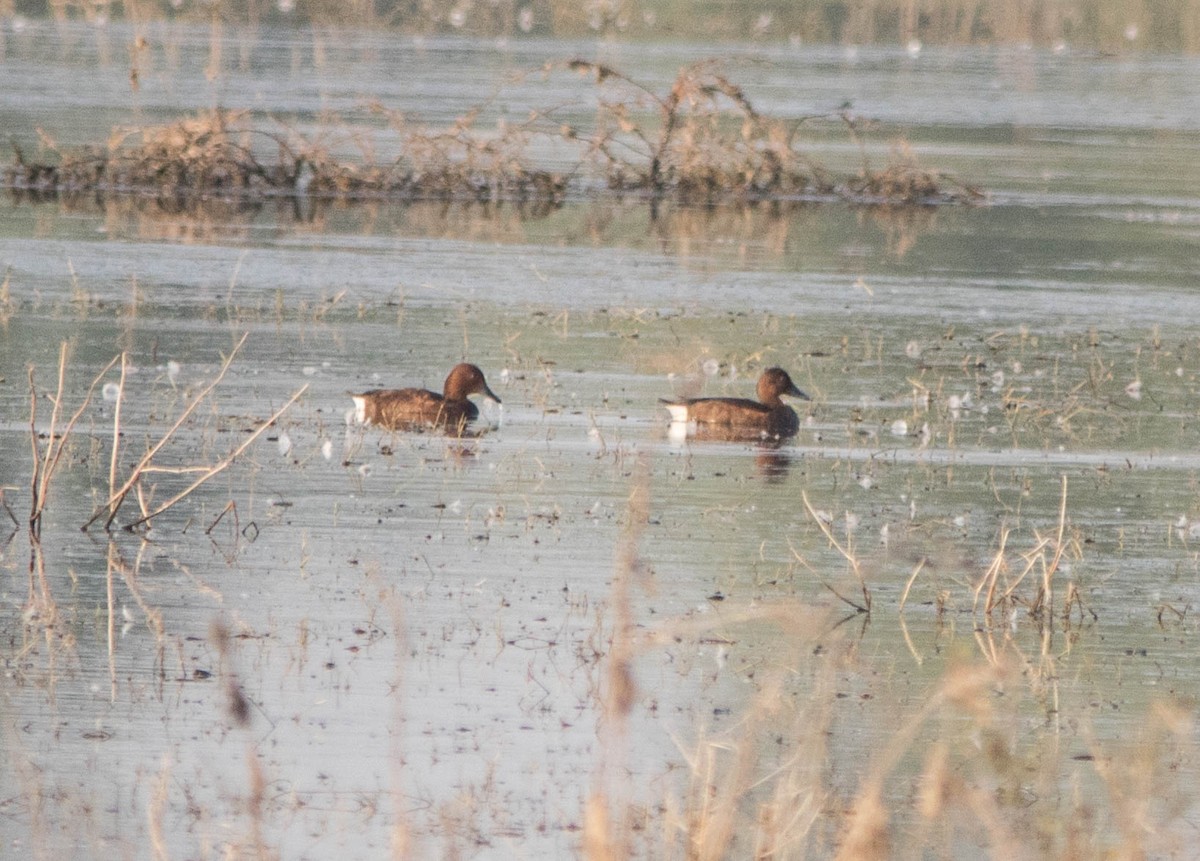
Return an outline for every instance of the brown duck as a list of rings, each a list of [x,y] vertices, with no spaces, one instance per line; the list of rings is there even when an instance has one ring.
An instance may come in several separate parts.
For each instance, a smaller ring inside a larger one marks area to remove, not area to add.
[[[463,363],[454,367],[445,380],[442,394],[419,388],[368,391],[352,395],[357,421],[396,430],[426,427],[447,427],[460,429],[479,416],[478,407],[467,398],[473,394],[479,394],[499,404],[502,400],[489,389],[482,372],[475,364]]]
[[[792,436],[799,431],[799,420],[796,412],[782,401],[782,396],[791,396],[809,400],[808,396],[795,385],[786,371],[776,366],[764,371],[757,383],[758,401],[741,398],[660,399],[670,413],[673,422],[694,422],[701,432],[715,432],[715,436],[777,437]]]

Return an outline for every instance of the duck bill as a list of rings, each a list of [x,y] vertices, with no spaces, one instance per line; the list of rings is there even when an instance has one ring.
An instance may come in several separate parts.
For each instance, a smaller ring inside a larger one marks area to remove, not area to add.
[[[806,400],[812,400],[809,396],[793,384],[788,391],[784,392],[784,394]]]
[[[501,399],[485,384],[480,394],[485,398],[492,401],[497,404],[502,404]]]

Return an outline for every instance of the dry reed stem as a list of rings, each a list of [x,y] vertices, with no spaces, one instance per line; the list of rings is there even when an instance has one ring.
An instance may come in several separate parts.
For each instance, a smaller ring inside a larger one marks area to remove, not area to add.
[[[114,409],[113,436],[109,475],[109,483],[110,499],[115,494],[120,447],[120,429],[121,415],[128,364],[128,356],[124,350],[120,355],[120,376],[118,384],[118,391]]]
[[[28,375],[31,398],[30,425],[33,454],[33,469],[31,479],[31,504],[30,527],[34,533],[40,532],[40,523],[52,479],[56,471],[73,429],[89,405],[95,389],[103,377],[120,358],[115,356],[93,380],[88,388],[78,409],[74,412],[61,432],[56,431],[64,397],[68,342],[62,342],[60,349],[57,389],[52,401],[53,405],[44,456],[40,452],[36,427],[36,406],[37,396],[33,366],[28,367]]]
[[[995,607],[1010,600],[1030,572],[1040,566],[1041,578],[1037,593],[1029,606],[1029,615],[1040,618],[1044,608],[1053,608],[1053,576],[1058,571],[1067,546],[1066,537],[1068,478],[1064,473],[1061,477],[1061,490],[1055,534],[1053,538],[1037,535],[1037,542],[1031,549],[1017,554],[1024,562],[1021,572],[1010,582],[1006,584],[1000,597],[996,597],[1000,574],[1009,568],[1006,552],[1010,531],[1007,527],[1001,530],[999,545],[986,572],[974,589],[973,613],[980,612],[980,595],[987,589],[982,609],[984,616],[990,617]],[[1084,608],[1077,589],[1071,584],[1064,607],[1064,617],[1069,618],[1072,603],[1078,601],[1082,619]]]
[[[236,541],[239,525],[236,503],[234,500],[230,500],[208,527],[204,531],[205,536],[210,536],[212,532],[224,518],[226,514],[232,511],[234,520],[234,536]]]
[[[115,588],[113,572],[117,564],[118,551],[114,543],[110,542],[107,551],[106,580],[106,601],[107,609],[106,630],[107,652],[110,680],[110,699],[115,702],[117,694],[117,676],[115,654],[116,637],[115,632]]]
[[[149,513],[126,525],[126,530],[131,530],[147,522],[163,513],[185,498],[210,479],[224,471],[251,445],[283,415],[286,410],[308,390],[307,384],[296,391],[272,416],[260,423],[259,427],[240,445],[217,464],[204,468],[204,473],[189,486]]]
[[[924,571],[925,565],[929,560],[922,557],[913,568],[912,573],[904,587],[904,591],[900,595],[900,605],[896,612],[896,618],[900,623],[900,632],[904,638],[905,645],[908,646],[908,654],[911,654],[918,667],[925,663],[925,659],[917,650],[917,645],[912,642],[912,637],[908,630],[908,623],[905,619],[904,611],[905,605],[908,601],[908,594],[912,589],[912,585],[917,579],[917,574]]]
[[[987,595],[984,605],[984,615],[990,615],[995,605],[994,598],[997,582],[1000,572],[1006,568],[1005,550],[1011,530],[1007,527],[1001,529],[998,548],[989,566],[980,582],[975,589],[973,611],[977,613],[980,594],[986,584],[987,588]]]
[[[863,604],[859,604],[842,595],[828,583],[822,583],[840,599],[860,612],[869,615],[871,608],[871,595],[862,572],[858,559],[851,550],[841,544],[833,534],[829,525],[822,519],[809,500],[806,491],[802,491],[801,496],[806,509],[813,520],[818,526],[829,542],[847,561],[860,585],[863,596]],[[795,549],[791,548],[794,555],[800,558]]]
[[[900,599],[898,607],[898,613],[902,616],[911,589],[917,577],[924,568],[928,560],[925,556],[918,561],[905,586]]]
[[[786,683],[796,671],[789,663],[766,675],[737,725],[728,732],[729,740],[698,740],[691,749],[676,741],[690,779],[679,805],[669,796],[663,805],[665,857],[675,857],[671,849],[681,845],[680,855],[690,860],[742,857],[753,846],[755,859],[791,857],[792,850],[803,844],[825,808],[826,793],[821,781],[832,698],[832,666],[826,663],[819,692],[796,712],[792,725],[794,737],[802,743],[788,759],[759,777],[754,772],[763,759],[763,739],[776,733],[768,720],[787,708]],[[816,639],[828,614],[812,611],[807,605],[790,601],[779,604],[741,607],[730,615],[723,604],[720,616],[660,624],[645,642],[665,645],[698,638],[718,627],[741,626],[765,621],[777,624],[783,637],[801,639],[805,645]],[[769,796],[761,800],[755,797],[765,787],[770,787]],[[733,760],[727,768],[720,765],[726,754]]]
[[[105,524],[106,530],[110,527],[118,512],[125,497],[131,489],[138,485],[142,474],[157,454],[169,441],[195,409],[201,404],[223,379],[238,352],[250,334],[246,331],[241,337],[230,353],[225,359],[218,373],[185,408],[174,423],[156,444],[152,446],[133,468],[129,477],[122,485],[120,489],[112,493],[107,501],[93,513],[92,517],[81,527],[85,532],[90,526],[107,513],[108,517]],[[114,435],[119,432],[119,428],[114,427]]]
[[[733,745],[734,761],[732,769],[721,776],[719,781],[709,777],[704,780],[701,790],[704,801],[695,827],[690,834],[692,850],[688,856],[695,861],[717,861],[727,856],[736,838],[740,805],[748,788],[753,786],[753,772],[759,758],[757,744],[768,712],[773,711],[782,696],[782,674],[777,673],[765,684],[756,701],[757,707],[751,709],[739,726],[739,740]],[[710,744],[707,748],[708,773],[715,771],[715,758],[711,755],[720,748]]]
[[[1061,495],[1056,538],[1054,544],[1054,554],[1048,567],[1044,570],[1043,579],[1043,589],[1045,600],[1045,605],[1051,609],[1053,605],[1053,576],[1057,571],[1065,548],[1064,539],[1068,491],[1068,475],[1064,472],[1061,477]]]

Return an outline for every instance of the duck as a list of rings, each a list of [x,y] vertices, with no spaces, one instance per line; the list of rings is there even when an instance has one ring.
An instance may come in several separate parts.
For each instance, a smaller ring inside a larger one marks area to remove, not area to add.
[[[741,398],[659,399],[670,413],[673,423],[695,423],[700,434],[710,434],[719,438],[781,438],[795,435],[799,429],[799,419],[796,412],[782,400],[783,395],[809,400],[809,396],[798,388],[784,369],[772,366],[763,372],[757,383],[757,401]]]
[[[498,404],[502,401],[488,386],[483,373],[477,365],[461,362],[451,370],[445,381],[442,394],[419,388],[385,389],[349,394],[355,405],[355,417],[359,423],[381,426],[393,430],[412,429],[424,427],[450,427],[461,432],[467,423],[477,418],[479,414],[477,405],[468,399],[470,395],[478,394]]]

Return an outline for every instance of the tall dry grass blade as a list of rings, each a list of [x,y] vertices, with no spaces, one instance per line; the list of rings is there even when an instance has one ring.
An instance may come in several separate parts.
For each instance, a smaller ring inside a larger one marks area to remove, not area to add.
[[[1032,549],[1021,554],[1025,561],[1025,566],[1020,573],[1006,589],[1004,593],[997,602],[1008,601],[1024,580],[1039,562],[1044,563],[1044,551],[1051,540],[1039,537],[1039,541]]]
[[[39,497],[40,479],[40,474],[42,467],[42,458],[36,426],[37,414],[37,393],[34,376],[34,369],[31,365],[27,370],[30,395],[30,418],[29,422],[30,438],[32,451],[31,455],[32,471],[30,483],[31,508],[28,523],[32,534],[37,535],[37,527],[40,521],[41,502]]]
[[[34,460],[31,493],[30,527],[35,532],[39,531],[45,496],[51,476],[48,474],[53,453],[56,427],[63,396],[68,343],[64,341],[60,345],[58,384],[56,395],[52,400],[52,408],[47,436],[46,452],[42,453],[38,444],[38,435],[34,420],[36,413],[36,391],[33,365],[28,368],[31,397],[34,403],[31,409],[31,420],[30,425],[33,447]]]
[[[902,615],[911,589],[917,577],[926,565],[928,559],[924,557],[919,560],[906,584],[901,596],[898,607],[898,613]]]
[[[905,605],[908,601],[908,594],[912,589],[912,584],[917,582],[917,574],[924,571],[926,559],[922,558],[912,570],[912,575],[905,584],[904,589],[900,596],[900,606],[897,611],[900,624],[900,632],[904,638],[904,642],[918,667],[926,661],[917,650],[917,646],[912,641],[912,637],[908,630],[908,623],[905,619],[904,612]]]
[[[259,426],[245,441],[218,463],[207,468],[202,475],[186,488],[155,509],[127,525],[126,529],[131,530],[151,520],[169,509],[212,478],[224,471],[252,444],[284,414],[289,407],[309,389],[307,384],[298,390],[270,417],[262,422]]]
[[[1045,607],[1053,609],[1053,577],[1058,569],[1064,550],[1064,540],[1068,490],[1068,475],[1064,472],[1061,477],[1061,493],[1058,522],[1054,548],[1054,553],[1049,565],[1045,568],[1043,576],[1043,590],[1045,598]]]
[[[990,565],[975,590],[974,597],[973,612],[978,612],[980,594],[985,586],[987,587],[987,595],[984,605],[984,615],[990,615],[995,605],[994,598],[999,574],[1006,567],[1005,550],[1010,532],[1009,527],[1005,527],[1001,530],[999,545]]]
[[[19,520],[9,505],[4,492],[8,488],[0,487],[0,508],[8,515],[14,526],[14,533],[21,525]]]
[[[887,861],[891,856],[891,840],[888,811],[882,800],[882,782],[872,780],[857,798],[838,852],[834,861]]]

